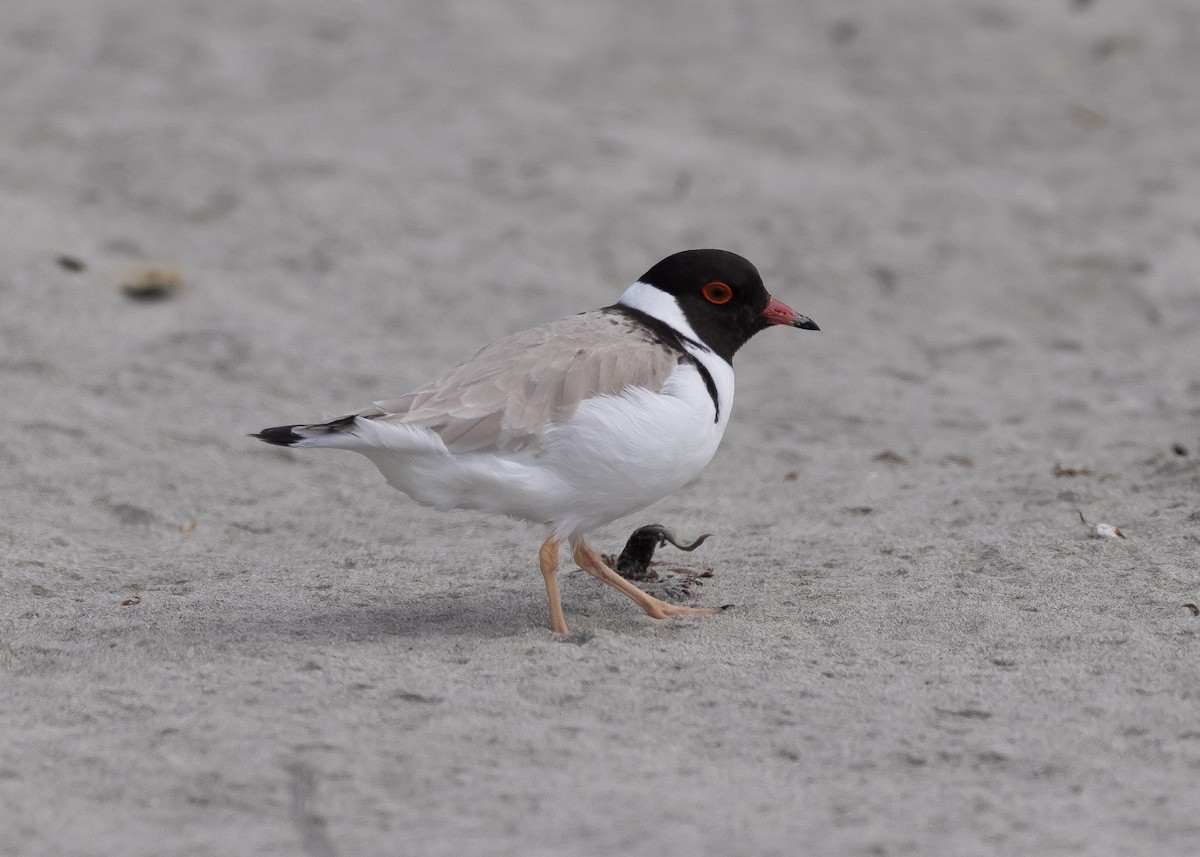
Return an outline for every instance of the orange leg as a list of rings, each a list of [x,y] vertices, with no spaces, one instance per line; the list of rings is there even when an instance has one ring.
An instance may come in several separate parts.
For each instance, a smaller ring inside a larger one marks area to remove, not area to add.
[[[581,568],[598,579],[629,597],[654,619],[662,619],[678,615],[698,614],[703,615],[713,615],[721,612],[720,608],[695,608],[670,604],[654,597],[643,591],[608,567],[593,549],[581,539],[574,544],[574,559]]]
[[[539,560],[540,568],[544,578],[549,606],[551,621],[551,630],[557,633],[566,634],[570,633],[563,614],[558,587],[557,576],[559,564],[559,542],[552,538],[548,538],[541,547],[539,553]]]

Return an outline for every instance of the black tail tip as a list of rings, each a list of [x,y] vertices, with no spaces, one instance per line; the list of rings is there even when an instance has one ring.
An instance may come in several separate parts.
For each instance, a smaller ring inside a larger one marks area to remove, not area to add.
[[[249,436],[274,445],[291,446],[304,438],[293,430],[300,425],[290,425],[267,428],[257,433],[253,433]]]

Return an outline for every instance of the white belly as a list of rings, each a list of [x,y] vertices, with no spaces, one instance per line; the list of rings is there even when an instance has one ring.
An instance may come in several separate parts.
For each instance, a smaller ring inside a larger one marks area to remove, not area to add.
[[[693,367],[687,365],[676,371],[661,394],[634,389],[621,396],[586,401],[567,423],[551,431],[543,454],[546,465],[570,486],[571,498],[552,519],[556,532],[582,532],[646,507],[684,486],[701,472],[715,454],[727,423],[727,412],[714,421],[715,409],[703,381]]]
[[[558,538],[579,534],[650,505],[685,485],[699,474],[715,453],[727,423],[732,399],[732,368],[715,379],[721,395],[719,420],[707,387],[693,365],[681,365],[658,394],[637,387],[617,396],[586,399],[566,422],[549,428],[541,448],[512,453],[479,452],[456,454],[431,448],[401,452],[392,444],[359,449],[375,463],[392,485],[422,503],[443,509],[464,508],[505,514],[549,525]]]

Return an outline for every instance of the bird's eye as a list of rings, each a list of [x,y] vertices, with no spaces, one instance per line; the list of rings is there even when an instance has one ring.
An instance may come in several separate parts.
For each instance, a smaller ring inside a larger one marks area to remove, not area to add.
[[[719,305],[726,303],[732,299],[733,295],[732,289],[726,284],[722,282],[716,281],[706,284],[702,289],[702,294],[708,302]]]

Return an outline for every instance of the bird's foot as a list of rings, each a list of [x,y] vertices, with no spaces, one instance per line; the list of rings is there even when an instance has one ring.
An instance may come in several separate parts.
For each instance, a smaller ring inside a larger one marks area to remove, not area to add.
[[[689,607],[660,601],[651,608],[646,608],[646,612],[654,619],[664,619],[676,616],[687,615],[716,615],[724,611],[724,607]]]
[[[690,607],[669,603],[644,591],[611,569],[601,556],[586,544],[581,538],[575,542],[574,560],[583,570],[635,601],[651,618],[660,619],[682,615],[713,615],[722,612],[724,608],[710,608]]]

